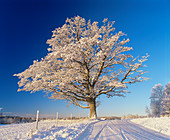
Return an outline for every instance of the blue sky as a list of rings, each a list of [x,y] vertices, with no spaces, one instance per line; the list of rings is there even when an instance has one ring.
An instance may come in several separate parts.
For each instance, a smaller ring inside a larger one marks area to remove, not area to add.
[[[147,53],[150,55],[149,60],[145,63],[148,67],[144,69],[150,72],[144,75],[152,79],[144,82],[129,86],[130,95],[129,93],[126,98],[116,97],[107,99],[107,98],[103,96],[99,97],[102,102],[97,110],[99,116],[120,116],[130,114],[134,114],[145,115],[145,106],[149,104],[149,100],[151,88],[157,83],[161,83],[164,85],[168,83],[170,78],[170,67],[169,63],[170,59],[170,1],[166,0],[128,0],[130,1],[122,0],[74,0],[70,1],[49,0],[7,0],[9,1],[1,0],[0,9],[0,43],[1,41],[0,48],[0,67],[0,107],[2,107],[4,112],[11,112],[14,114],[34,114],[38,108],[41,114],[54,114],[58,111],[61,116],[68,116],[72,113],[75,116],[80,113],[82,117],[89,115],[89,110],[85,110],[78,107],[71,106],[67,107],[65,101],[53,101],[47,98],[45,94],[40,92],[32,94],[28,92],[17,92],[18,84],[17,86],[18,78],[13,76],[13,74],[22,72],[32,64],[33,60],[39,60],[47,54],[47,49],[46,40],[50,38],[54,29],[63,25],[67,17],[71,18],[78,15],[85,18],[87,20],[89,19],[100,22],[105,18],[107,18],[111,21],[115,21],[115,27],[117,32],[122,31],[127,34],[127,37],[131,39],[128,45],[133,47],[135,49],[131,53],[135,56],[141,56]]]

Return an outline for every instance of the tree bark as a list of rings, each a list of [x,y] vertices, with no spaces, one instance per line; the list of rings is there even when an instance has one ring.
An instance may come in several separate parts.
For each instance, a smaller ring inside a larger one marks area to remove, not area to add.
[[[96,107],[96,103],[95,99],[91,99],[90,106],[90,119],[97,119]]]

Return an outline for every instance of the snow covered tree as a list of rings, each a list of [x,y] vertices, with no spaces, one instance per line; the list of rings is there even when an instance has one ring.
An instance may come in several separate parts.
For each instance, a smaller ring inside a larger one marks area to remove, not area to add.
[[[148,117],[151,117],[151,113],[149,108],[147,107],[149,106],[146,106],[145,111]]]
[[[148,55],[142,57],[141,59],[137,58],[133,58],[133,56],[128,53],[133,48],[126,46],[130,39],[124,39],[125,34],[120,31],[117,34],[113,26],[114,22],[108,22],[106,18],[103,21],[103,25],[99,27],[96,21],[92,23],[89,19],[88,21],[81,17],[77,16],[71,19],[67,19],[65,24],[61,27],[55,29],[51,39],[47,40],[47,44],[49,44],[50,48],[48,48],[49,53],[43,58],[39,61],[33,61],[33,64],[27,69],[23,72],[13,75],[19,77],[20,81],[18,83],[19,87],[18,91],[29,91],[33,92],[40,91],[44,91],[48,94],[51,99],[62,99],[66,100],[70,103],[78,106],[84,108],[90,108],[90,118],[97,118],[96,107],[98,103],[98,97],[102,95],[106,95],[107,97],[120,96],[124,96],[127,91],[127,85],[145,80],[147,79],[141,76],[146,72],[140,69],[143,65],[143,62],[147,60]]]
[[[153,117],[154,116],[155,116],[159,117],[161,113],[161,104],[163,93],[163,88],[162,84],[158,83],[160,84],[157,84],[153,87],[151,91],[151,95],[150,100],[151,98],[151,104],[150,104]]]
[[[163,95],[161,103],[162,109],[162,113],[163,115],[167,115],[170,116],[170,82],[168,82],[168,83],[165,87],[164,91],[164,95]]]

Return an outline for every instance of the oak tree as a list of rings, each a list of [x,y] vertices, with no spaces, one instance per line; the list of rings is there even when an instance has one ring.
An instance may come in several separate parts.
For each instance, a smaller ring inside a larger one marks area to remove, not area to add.
[[[97,118],[96,109],[98,101],[98,97],[102,95],[106,95],[107,97],[120,96],[125,96],[127,90],[128,84],[131,84],[145,80],[142,76],[145,72],[141,69],[143,62],[147,60],[148,55],[142,57],[141,59],[137,58],[133,58],[133,56],[128,52],[134,48],[128,47],[127,44],[129,40],[124,33],[120,31],[116,33],[113,26],[114,22],[110,22],[106,19],[103,20],[103,24],[99,27],[98,22],[91,22],[90,20],[86,21],[83,17],[76,16],[76,17],[70,19],[68,18],[63,26],[55,29],[51,38],[47,40],[47,44],[49,44],[48,53],[46,56],[39,61],[33,61],[33,64],[27,69],[19,74],[15,74],[15,76],[18,76],[20,80],[18,83],[19,87],[18,91],[29,91],[33,92],[40,91],[44,91],[53,99],[62,99],[66,100],[70,103],[83,108],[90,108],[90,118]]]

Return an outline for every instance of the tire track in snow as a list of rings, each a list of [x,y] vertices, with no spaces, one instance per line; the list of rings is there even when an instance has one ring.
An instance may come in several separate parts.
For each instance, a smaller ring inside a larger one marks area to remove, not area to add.
[[[126,135],[126,138],[132,140],[132,139],[137,140],[135,139],[142,140],[170,140],[170,139],[166,137],[166,135],[161,134],[157,132],[143,127],[130,122],[128,121],[130,120],[122,120],[120,121],[116,121],[113,123],[118,125],[116,126],[123,131],[125,137]]]
[[[89,126],[98,122],[99,121],[94,121],[96,122],[92,122],[91,125],[90,123],[86,124],[86,125],[81,132],[77,134],[74,138],[76,140],[77,140],[86,132],[84,131],[88,131],[86,130],[90,127]]]
[[[124,131],[120,128],[117,128],[113,122],[111,121],[109,122],[113,125],[110,126],[112,127],[108,126],[113,133],[117,132],[119,137],[123,140],[129,140],[129,138],[125,135]],[[114,131],[112,128],[114,125]]]
[[[143,140],[149,140],[148,137],[144,136],[144,134],[143,130],[140,132],[138,132],[138,128],[134,128],[134,126],[128,126],[131,124],[126,124],[128,123],[123,121],[125,120],[120,121],[122,122],[116,121],[114,123],[119,130],[120,130],[121,134],[123,134],[123,135],[126,139],[135,140],[137,139],[140,140],[138,139]],[[143,132],[142,134],[140,133]]]
[[[106,125],[105,124],[102,128],[97,134],[94,138],[94,140],[97,140],[104,129],[105,129],[109,122],[107,122]]]
[[[97,123],[89,125],[88,127],[89,128],[85,130],[83,135],[81,136],[83,137],[79,137],[80,139],[81,140],[96,140],[100,139],[101,140],[134,140],[170,140],[170,137],[160,133],[143,127],[130,122],[127,120],[114,120],[108,121],[108,120],[106,121],[98,121]]]
[[[137,132],[139,131],[134,130],[136,131],[132,132],[133,129],[131,127],[130,128],[128,124],[126,124],[126,121],[125,123],[123,119],[121,122],[117,121],[114,121],[114,123],[116,126],[120,131],[121,133],[121,130],[124,134],[125,137],[126,135],[126,139],[134,140],[139,139],[143,139],[141,140],[147,139],[148,140],[148,138],[142,135],[140,135],[142,134]]]
[[[123,140],[128,140],[128,139],[125,134],[123,130],[121,128],[120,131],[120,135],[122,136]]]
[[[100,121],[95,121],[91,123],[90,122],[86,128],[85,126],[85,129],[75,137],[75,140],[85,140],[90,139],[91,132],[95,131],[94,126],[95,124],[99,122]],[[90,136],[89,137],[89,138],[86,137]]]

